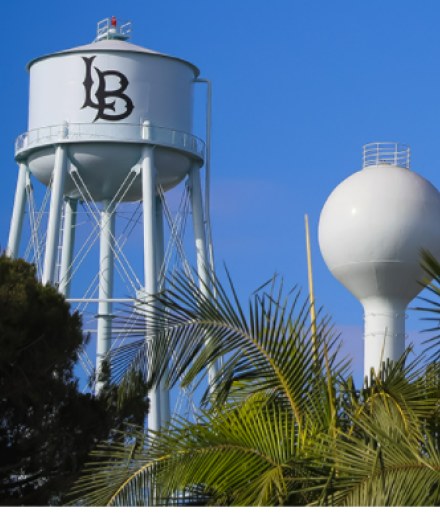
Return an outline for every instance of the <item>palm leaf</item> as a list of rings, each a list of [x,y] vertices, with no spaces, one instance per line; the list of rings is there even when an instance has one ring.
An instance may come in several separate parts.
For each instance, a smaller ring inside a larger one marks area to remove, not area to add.
[[[171,288],[155,297],[163,311],[151,307],[145,310],[145,319],[155,333],[146,346],[137,342],[114,351],[112,365],[146,370],[146,362],[127,364],[127,357],[143,348],[145,352],[143,359],[149,358],[149,377],[161,378],[165,372],[167,360],[172,352],[172,360],[169,370],[168,382],[171,387],[183,377],[183,386],[202,380],[206,375],[211,365],[221,358],[226,360],[205,396],[205,404],[209,394],[215,397],[217,404],[225,401],[237,384],[247,385],[246,392],[271,391],[288,407],[295,411],[298,421],[305,408],[308,397],[315,389],[313,382],[325,370],[324,345],[328,345],[330,363],[334,368],[339,341],[334,335],[330,319],[324,316],[317,324],[316,342],[312,338],[311,329],[308,323],[308,301],[300,302],[300,292],[296,291],[284,297],[281,283],[277,290],[274,286],[270,293],[256,294],[250,302],[247,315],[239,303],[231,281],[229,289],[233,296],[229,301],[226,291],[218,281],[213,279],[214,290],[206,296],[194,282],[181,273],[168,283]],[[144,337],[148,331],[141,325],[134,334]]]
[[[431,337],[423,342],[429,346],[425,349],[430,352],[432,361],[440,362],[440,349],[437,348],[440,344],[440,263],[428,250],[421,249],[421,265],[427,275],[421,284],[430,294],[431,298],[421,296],[420,300],[425,302],[429,306],[420,307],[416,307],[415,310],[427,313],[421,320],[433,323],[433,326],[423,331],[427,333],[431,333]]]
[[[324,465],[334,468],[330,486],[323,486],[321,498],[315,504],[354,506],[407,506],[438,505],[440,501],[440,455],[429,433],[414,415],[411,419],[411,437],[405,428],[395,420],[395,416],[382,402],[376,405],[375,417],[365,414],[353,419],[366,435],[361,439],[342,433],[336,439],[324,434],[316,448],[315,456],[320,458]]]
[[[210,504],[249,505],[283,505],[305,481],[320,483],[323,477],[317,469],[317,463],[307,455],[313,440],[313,432],[297,423],[294,414],[283,406],[268,405],[263,396],[251,398],[239,406],[228,404],[201,414],[198,425],[180,418],[172,427],[153,435],[137,432],[135,446],[103,447],[101,452],[93,453],[94,458],[104,458],[104,462],[95,462],[77,484],[74,491],[82,494],[83,505],[115,505],[168,504],[177,496],[189,496],[194,489],[204,489]]]

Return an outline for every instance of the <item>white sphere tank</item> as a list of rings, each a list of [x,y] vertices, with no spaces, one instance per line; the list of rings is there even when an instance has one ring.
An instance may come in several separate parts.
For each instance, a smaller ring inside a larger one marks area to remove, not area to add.
[[[32,174],[43,183],[48,185],[54,168],[55,154],[54,144],[66,143],[68,150],[69,168],[77,171],[87,188],[89,196],[96,201],[112,198],[127,175],[140,161],[142,146],[147,141],[156,146],[155,155],[155,167],[157,171],[157,182],[166,191],[182,181],[194,159],[203,162],[204,143],[192,135],[193,85],[200,71],[191,63],[116,39],[104,39],[90,44],[35,59],[27,66],[30,74],[29,130],[18,139],[16,145],[16,161],[26,162]],[[73,179],[67,176],[63,195],[72,198],[84,198],[84,191],[80,194]],[[140,178],[136,178],[123,200],[141,200],[142,194]]]
[[[322,210],[319,225],[319,245],[325,261],[332,274],[363,304],[365,315],[364,372],[367,377],[373,367],[377,374],[381,358],[395,361],[403,354],[405,347],[405,310],[410,301],[416,297],[422,289],[420,282],[427,277],[420,265],[420,248],[428,249],[436,258],[440,259],[440,193],[429,181],[409,169],[409,148],[402,145],[387,143],[375,143],[364,147],[364,168],[346,179],[331,193]]]

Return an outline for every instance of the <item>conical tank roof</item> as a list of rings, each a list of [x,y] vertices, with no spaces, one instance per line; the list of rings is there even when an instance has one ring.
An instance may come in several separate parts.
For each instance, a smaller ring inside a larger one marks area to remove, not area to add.
[[[193,64],[185,60],[136,45],[132,44],[128,42],[114,39],[105,39],[100,41],[95,41],[90,44],[80,46],[66,50],[53,53],[36,58],[27,64],[26,69],[29,72],[31,66],[37,62],[51,57],[84,52],[124,52],[145,54],[164,57],[182,62],[190,66],[193,70],[196,78],[200,75],[200,70]]]

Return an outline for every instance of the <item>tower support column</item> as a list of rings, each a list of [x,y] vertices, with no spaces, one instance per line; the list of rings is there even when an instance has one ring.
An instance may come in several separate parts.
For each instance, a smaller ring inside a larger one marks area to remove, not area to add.
[[[63,233],[62,254],[60,276],[59,292],[67,298],[70,297],[72,266],[74,247],[77,211],[78,200],[67,198],[65,202],[64,227]]]
[[[143,206],[144,249],[144,270],[145,302],[148,303],[151,295],[157,293],[158,286],[157,281],[156,254],[156,191],[155,180],[156,174],[154,164],[154,147],[145,144],[142,151],[142,184]],[[154,430],[159,430],[161,423],[161,419],[160,388],[153,387],[150,392],[149,396],[150,402],[150,410],[148,418],[148,428]],[[147,321],[147,336],[155,332],[148,328],[148,318]]]
[[[59,233],[63,198],[63,193],[67,167],[67,152],[66,145],[56,145],[55,162],[53,174],[51,199],[48,225],[43,274],[42,279],[43,285],[54,281],[55,269],[58,246]]]
[[[210,283],[209,274],[209,265],[207,253],[207,246],[202,196],[200,173],[200,169],[198,163],[193,163],[189,176],[190,194],[191,208],[192,206],[193,225],[199,283],[200,291],[206,296],[208,296],[208,288]],[[218,365],[217,360],[209,369],[208,378],[210,385],[218,372]]]
[[[399,300],[388,300],[376,298],[372,298],[367,300],[362,301],[365,313],[364,354],[364,374],[370,381],[371,369],[373,367],[376,375],[380,369],[380,361],[385,362],[388,358],[392,361],[397,361],[403,354],[405,350],[405,331],[406,303]]]
[[[101,371],[102,361],[109,351],[111,346],[112,320],[112,302],[108,300],[113,298],[114,268],[114,253],[115,215],[114,206],[108,198],[102,202],[100,230],[100,256],[99,279],[99,293],[97,339],[97,376]],[[98,393],[102,385],[98,382],[96,388]]]
[[[14,259],[18,257],[22,233],[26,204],[26,182],[27,166],[22,163],[19,167],[19,171],[15,196],[8,243],[7,250],[7,254],[10,258]]]

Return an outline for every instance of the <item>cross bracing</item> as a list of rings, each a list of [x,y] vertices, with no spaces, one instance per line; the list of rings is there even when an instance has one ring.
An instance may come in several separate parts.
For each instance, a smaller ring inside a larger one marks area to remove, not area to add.
[[[74,227],[80,236],[67,275],[61,272],[62,248],[65,221],[66,201],[64,203],[57,243],[57,256],[55,274],[55,284],[71,284],[75,298],[71,298],[72,310],[79,312],[82,317],[84,333],[90,334],[91,342],[83,347],[78,358],[83,374],[80,379],[84,381],[83,392],[95,392],[96,365],[92,359],[97,328],[96,311],[99,287],[99,272],[90,268],[96,254],[101,234],[100,204],[93,200],[80,174],[74,170],[69,174],[81,196],[75,216],[76,220]],[[124,197],[138,174],[136,171],[131,171],[111,202],[113,208],[111,213],[116,215],[121,227],[109,242],[115,258],[115,269],[123,292],[124,300],[132,301],[142,288],[138,268],[124,249],[130,246],[130,239],[135,239],[142,227],[142,202],[123,202]],[[162,288],[166,277],[172,277],[174,272],[182,269],[189,277],[193,278],[193,273],[185,251],[184,243],[190,209],[190,193],[187,185],[182,185],[180,200],[169,202],[167,194],[159,186],[158,195],[162,205],[164,218],[167,229],[167,238],[164,257],[159,269],[158,280],[158,287]],[[24,253],[24,258],[36,264],[38,277],[42,278],[47,234],[47,218],[52,186],[46,188],[39,204],[29,174],[26,189],[29,240]],[[194,386],[179,390],[171,412],[191,419],[196,411],[196,404],[194,400]],[[124,327],[115,327],[112,334],[110,351],[114,351],[129,341],[134,327],[143,319],[136,316],[134,305]],[[123,314],[121,308],[115,308],[113,312],[115,319]],[[114,298],[116,305],[119,298]]]

